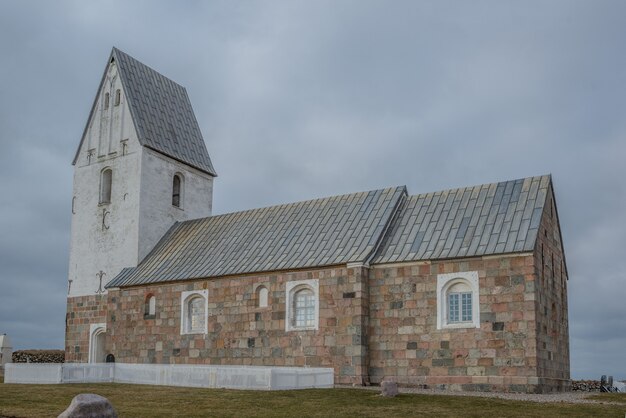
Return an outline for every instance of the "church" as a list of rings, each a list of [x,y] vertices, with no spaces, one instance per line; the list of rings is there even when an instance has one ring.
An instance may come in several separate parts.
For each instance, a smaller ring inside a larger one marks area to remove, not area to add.
[[[317,367],[332,367],[337,384],[375,385],[385,378],[409,386],[458,390],[501,391],[545,393],[570,389],[567,288],[568,276],[552,179],[547,175],[413,195],[405,185],[212,216],[212,194],[215,171],[188,96],[183,87],[121,51],[113,47],[73,162],[74,175],[65,344],[66,362],[97,362]]]

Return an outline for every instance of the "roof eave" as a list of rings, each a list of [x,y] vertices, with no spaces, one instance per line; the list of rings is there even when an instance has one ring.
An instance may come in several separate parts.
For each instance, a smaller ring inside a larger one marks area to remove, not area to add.
[[[219,177],[215,171],[216,170],[211,171],[207,169],[183,160],[167,153],[154,147],[147,145],[143,144],[143,146],[153,151],[179,162],[188,166],[196,169],[213,177]]]

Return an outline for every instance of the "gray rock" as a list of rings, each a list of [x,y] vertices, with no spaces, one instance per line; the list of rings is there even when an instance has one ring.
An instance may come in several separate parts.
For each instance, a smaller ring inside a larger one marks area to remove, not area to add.
[[[397,383],[392,381],[382,381],[381,384],[381,395],[387,397],[394,397],[398,395],[399,394],[398,389]]]
[[[80,394],[74,397],[69,407],[57,417],[60,418],[117,418],[118,416],[108,399],[96,394]]]

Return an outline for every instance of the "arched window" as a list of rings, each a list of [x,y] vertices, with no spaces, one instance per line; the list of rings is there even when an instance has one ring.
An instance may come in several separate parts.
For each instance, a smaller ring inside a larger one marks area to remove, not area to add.
[[[187,313],[187,320],[188,324],[187,331],[191,333],[194,332],[200,332],[203,330],[205,321],[204,314],[204,299],[200,297],[193,297],[187,302],[188,306]]]
[[[104,98],[104,108],[105,110],[109,108],[109,93],[105,93]]]
[[[172,195],[172,205],[176,207],[182,208],[182,203],[183,189],[184,179],[182,174],[178,173],[173,176]]]
[[[268,300],[269,294],[268,289],[264,286],[259,286],[257,289],[257,295],[258,307],[261,308],[268,307]]]
[[[181,317],[181,334],[207,334],[207,326],[208,308],[207,301],[208,293],[207,289],[202,291],[194,291],[182,292],[181,297],[182,302]]]
[[[314,330],[318,329],[319,323],[319,280],[303,280],[299,281],[287,282],[287,302],[287,309],[286,331],[305,330]]]
[[[99,203],[110,203],[111,199],[112,183],[112,171],[110,168],[106,168],[101,172],[100,189],[100,196]]]
[[[293,309],[294,313],[293,318],[293,326],[300,328],[313,326],[315,317],[315,296],[312,290],[308,288],[304,288],[295,293],[293,303]]]
[[[154,318],[154,317],[156,313],[156,298],[154,295],[150,294],[146,297],[145,304],[145,310],[144,317],[147,318]]]
[[[479,287],[478,272],[473,271],[471,272],[464,272],[444,274],[439,274],[437,278],[437,329],[452,328],[480,328],[479,309]]]
[[[472,293],[468,284],[463,282],[458,282],[448,288],[446,293],[448,306],[447,313],[448,323],[472,322]]]
[[[121,100],[121,90],[119,89],[117,89],[115,95],[115,106],[118,106],[120,104]]]

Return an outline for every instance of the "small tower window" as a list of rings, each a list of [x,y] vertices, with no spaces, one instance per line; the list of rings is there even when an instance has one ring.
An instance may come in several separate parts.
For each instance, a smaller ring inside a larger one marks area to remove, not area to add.
[[[104,108],[105,110],[109,108],[109,93],[105,93],[104,98]]]
[[[182,208],[183,182],[184,184],[183,176],[178,173],[173,176],[172,195],[172,205],[179,208]]]
[[[121,93],[120,89],[117,89],[115,95],[115,106],[118,106],[120,104],[121,98]]]
[[[99,203],[110,203],[111,199],[112,181],[112,170],[109,168],[105,168],[101,173],[100,192],[100,196]]]

